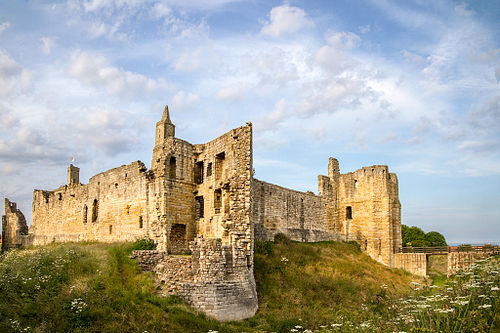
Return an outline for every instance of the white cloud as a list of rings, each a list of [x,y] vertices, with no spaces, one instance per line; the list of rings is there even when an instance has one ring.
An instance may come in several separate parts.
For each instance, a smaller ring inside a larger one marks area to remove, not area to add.
[[[326,38],[326,39],[328,43],[335,47],[346,49],[352,49],[359,46],[361,42],[361,38],[356,34],[352,32],[335,32],[331,34]]]
[[[165,3],[158,2],[156,3],[155,3],[151,9],[151,14],[154,18],[158,19],[169,16],[172,12],[171,8],[166,5]]]
[[[8,96],[13,92],[16,87],[20,87],[21,89],[25,89],[29,87],[30,81],[30,74],[19,65],[14,59],[10,58],[8,54],[0,50],[0,97],[4,97]]]
[[[10,23],[8,21],[6,22],[2,22],[4,23],[0,24],[0,33],[4,31],[10,27]]]
[[[275,105],[275,107],[273,111],[261,118],[256,121],[255,127],[257,131],[261,131],[276,130],[283,121],[286,120],[287,114],[288,116],[287,104],[284,98],[281,98]]]
[[[455,6],[454,9],[455,11],[459,16],[468,17],[476,13],[475,12],[475,11],[467,9],[469,5],[463,2],[460,4]]]
[[[201,53],[200,49],[198,49],[192,52],[188,52],[181,54],[173,66],[176,71],[193,72],[199,69],[200,67],[200,53]]]
[[[68,71],[71,76],[83,82],[92,86],[104,86],[109,93],[127,96],[139,96],[143,94],[152,94],[165,87],[166,85],[163,79],[152,79],[140,74],[128,71],[112,66],[106,58],[100,55],[79,51],[75,51],[71,58],[71,63]]]
[[[199,101],[200,97],[196,94],[192,93],[186,93],[182,90],[181,90],[173,97],[172,104],[172,110],[187,111],[194,109],[197,105]]]
[[[363,34],[367,33],[371,31],[371,27],[368,23],[368,25],[360,26],[358,26],[358,30]]]
[[[43,43],[42,44],[41,48],[43,53],[47,55],[51,53],[52,48],[55,46],[55,42],[53,38],[47,37],[43,37],[39,40]]]
[[[262,34],[278,37],[284,34],[293,33],[312,24],[306,16],[306,13],[300,8],[291,6],[287,3],[280,6],[272,8],[269,15],[270,21],[265,23],[261,30]]]
[[[245,86],[243,85],[238,85],[236,84],[231,86],[220,88],[217,92],[215,96],[216,98],[220,100],[224,100],[233,102],[240,101],[244,98],[245,92]]]

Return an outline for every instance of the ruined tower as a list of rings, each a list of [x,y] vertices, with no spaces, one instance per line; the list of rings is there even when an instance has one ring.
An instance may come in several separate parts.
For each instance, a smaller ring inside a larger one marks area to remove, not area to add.
[[[80,184],[79,183],[79,168],[70,164],[70,166],[68,168],[68,180],[67,184],[70,185]]]
[[[9,201],[6,197],[5,202],[5,214],[2,218],[2,251],[20,247],[28,244],[28,229],[25,218],[21,211],[17,207],[16,203]]]

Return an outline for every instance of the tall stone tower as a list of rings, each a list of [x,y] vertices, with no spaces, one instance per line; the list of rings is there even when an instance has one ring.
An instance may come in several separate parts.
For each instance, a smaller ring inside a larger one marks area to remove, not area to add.
[[[161,120],[156,123],[155,145],[153,149],[153,154],[152,158],[151,169],[157,173],[161,173],[164,174],[167,170],[168,164],[175,160],[169,161],[171,160],[166,161],[167,156],[171,147],[172,147],[175,135],[175,125],[171,122],[169,114],[168,106],[165,106]]]
[[[169,137],[175,137],[175,125],[171,122],[169,114],[168,106],[169,105],[165,106],[161,120],[157,122],[156,127],[156,131],[155,146],[161,145],[163,144],[165,139]]]
[[[67,183],[68,185],[72,185],[79,184],[79,168],[74,166],[71,163],[70,166],[68,168],[68,181]]]

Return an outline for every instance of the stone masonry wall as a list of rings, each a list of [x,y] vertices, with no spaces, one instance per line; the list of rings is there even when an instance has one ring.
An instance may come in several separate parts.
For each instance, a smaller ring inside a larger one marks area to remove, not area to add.
[[[9,201],[6,197],[5,202],[5,214],[2,218],[2,251],[20,247],[26,245],[28,240],[28,229],[25,218],[21,211],[17,207],[16,203]]]
[[[448,252],[447,273],[448,277],[449,276],[469,267],[478,259],[482,259],[490,255],[489,253],[477,252]]]
[[[301,192],[289,189],[276,185],[254,179],[252,185],[252,219],[255,224],[255,238],[265,240],[272,240],[277,233],[282,233],[294,240],[307,242],[308,241],[337,240],[339,236],[330,232],[326,220],[326,202],[325,198],[320,197],[311,192]]]
[[[150,228],[150,220],[148,212],[148,177],[144,164],[139,161],[95,175],[89,180],[89,184],[84,185],[80,184],[65,185],[53,191],[35,190],[33,194],[33,206],[32,223],[29,232],[32,236],[32,243],[36,245],[49,243],[53,241],[61,242],[72,241],[88,241],[95,240],[107,242],[118,241],[132,241],[147,236]]]
[[[347,241],[354,240],[360,243],[362,249],[376,260],[389,266],[394,267],[393,254],[401,244],[401,226],[397,179],[395,174],[389,174],[387,166],[372,166],[363,168],[352,173],[343,174],[339,175],[337,184],[338,212],[338,218],[336,222]]]
[[[394,255],[395,267],[403,269],[413,274],[425,277],[427,274],[427,254],[423,253],[397,253]]]

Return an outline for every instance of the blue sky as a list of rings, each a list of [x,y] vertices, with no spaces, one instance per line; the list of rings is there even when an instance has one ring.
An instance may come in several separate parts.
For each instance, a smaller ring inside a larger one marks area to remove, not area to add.
[[[374,164],[385,164],[398,175],[403,223],[442,232],[450,242],[500,242],[500,1],[317,1],[143,0],[0,1],[0,196],[16,201],[30,220],[32,189],[54,189],[66,182],[66,168],[73,155],[81,171],[81,181],[86,183],[91,175],[138,159],[150,166],[155,124],[167,103],[179,137],[200,144],[250,120],[254,125],[254,163],[257,178],[299,190],[317,191],[317,175],[327,173],[328,156],[338,157],[343,173]]]

